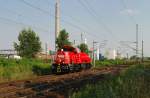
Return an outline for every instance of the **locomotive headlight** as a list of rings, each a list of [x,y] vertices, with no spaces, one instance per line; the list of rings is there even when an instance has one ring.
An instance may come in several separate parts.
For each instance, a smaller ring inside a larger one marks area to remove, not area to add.
[[[58,55],[59,58],[64,58],[64,55]]]

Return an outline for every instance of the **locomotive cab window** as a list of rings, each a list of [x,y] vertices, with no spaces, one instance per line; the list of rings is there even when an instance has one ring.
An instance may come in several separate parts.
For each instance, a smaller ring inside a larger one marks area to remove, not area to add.
[[[74,49],[68,48],[63,48],[63,51],[68,51],[66,52],[70,51],[70,52],[74,51]]]

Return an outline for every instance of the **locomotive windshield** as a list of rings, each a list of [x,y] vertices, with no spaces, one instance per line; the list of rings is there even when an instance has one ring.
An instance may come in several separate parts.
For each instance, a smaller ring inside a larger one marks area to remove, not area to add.
[[[72,48],[65,48],[64,46],[63,51],[74,51],[76,49]]]
[[[75,48],[71,46],[65,46],[61,49],[63,49],[63,51],[67,52],[71,52],[80,53],[80,50],[77,48]]]

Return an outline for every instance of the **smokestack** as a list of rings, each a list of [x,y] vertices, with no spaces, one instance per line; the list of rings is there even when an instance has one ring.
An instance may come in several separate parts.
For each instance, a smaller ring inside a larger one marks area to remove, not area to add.
[[[55,51],[57,47],[56,42],[57,37],[58,38],[60,31],[60,0],[56,0],[55,11]]]

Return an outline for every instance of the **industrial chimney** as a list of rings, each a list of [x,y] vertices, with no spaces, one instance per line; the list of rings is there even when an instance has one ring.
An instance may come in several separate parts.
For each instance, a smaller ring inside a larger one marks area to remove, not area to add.
[[[55,50],[57,50],[56,47],[57,49],[56,39],[58,38],[60,31],[60,0],[56,0],[55,11]]]

